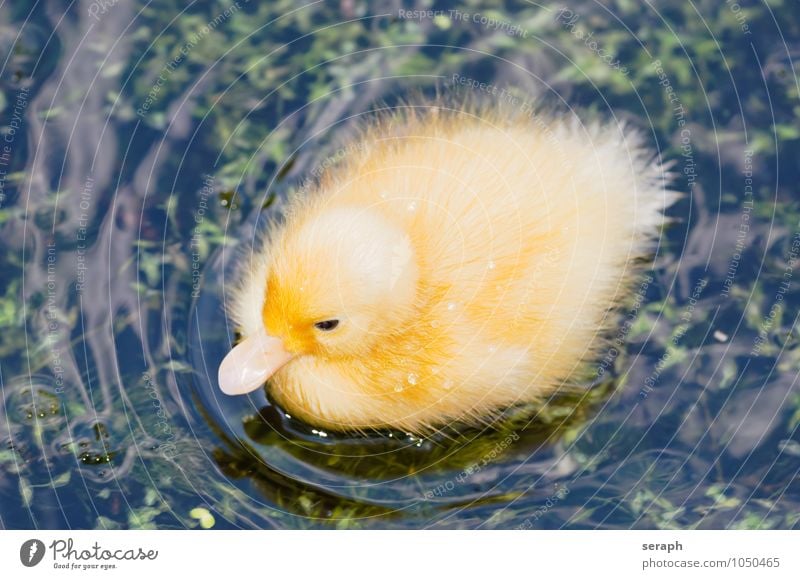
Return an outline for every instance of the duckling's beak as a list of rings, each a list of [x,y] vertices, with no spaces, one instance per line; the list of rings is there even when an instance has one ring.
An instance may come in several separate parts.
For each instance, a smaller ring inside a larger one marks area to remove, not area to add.
[[[249,336],[233,348],[223,360],[219,368],[218,377],[219,386],[223,393],[230,395],[239,395],[248,393],[262,386],[266,381],[272,375],[295,356],[285,350],[282,340],[269,335],[263,330],[259,330],[256,334]]]

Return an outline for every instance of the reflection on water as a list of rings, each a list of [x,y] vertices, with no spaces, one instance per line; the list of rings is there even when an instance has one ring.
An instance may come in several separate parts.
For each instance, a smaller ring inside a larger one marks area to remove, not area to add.
[[[355,1],[300,8],[282,0],[265,6],[219,1],[195,5],[124,3],[91,14],[89,4],[15,3],[0,15],[0,125],[0,273],[0,528],[180,528],[200,525],[191,512],[201,506],[214,514],[214,527],[489,527],[556,528],[797,527],[800,400],[798,389],[796,262],[800,246],[800,210],[796,195],[798,142],[793,55],[797,55],[797,14],[782,8],[786,45],[776,43],[775,22],[757,8],[748,14],[748,33],[716,8],[709,14],[720,50],[702,24],[676,7],[660,15],[683,31],[680,39],[623,3],[611,3],[637,37],[593,4],[577,4],[567,28],[555,8],[529,5],[493,9],[532,34],[508,33],[472,22],[404,20],[388,2],[380,10]],[[491,428],[453,428],[422,440],[398,431],[355,437],[318,431],[289,418],[260,392],[241,398],[223,397],[216,388],[216,369],[235,336],[224,315],[225,285],[269,217],[302,181],[344,157],[361,115],[414,94],[451,90],[454,76],[515,89],[518,97],[562,101],[641,126],[674,164],[683,193],[652,264],[629,299],[617,349],[604,352],[585,391],[563,394],[538,411],[515,409]],[[583,26],[625,69],[610,67],[575,34]]]

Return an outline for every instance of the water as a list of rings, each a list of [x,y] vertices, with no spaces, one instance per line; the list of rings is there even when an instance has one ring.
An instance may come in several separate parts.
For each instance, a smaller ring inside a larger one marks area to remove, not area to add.
[[[290,2],[182,3],[165,0],[157,3],[13,2],[0,8],[1,112],[0,315],[0,528],[303,528],[307,527],[386,528],[796,528],[800,509],[800,405],[796,253],[800,244],[798,86],[793,59],[799,53],[800,15],[787,3],[654,5],[576,3],[566,12],[558,5],[467,3],[432,19],[403,17],[391,3],[338,2],[301,7]],[[674,219],[623,313],[630,323],[617,330],[623,346],[603,353],[584,395],[559,396],[535,414],[511,410],[507,421],[491,428],[453,429],[422,440],[398,431],[358,437],[320,431],[287,416],[260,392],[235,400],[217,393],[215,371],[235,336],[222,311],[235,263],[291,190],[345,155],[357,120],[372,109],[453,88],[480,93],[480,84],[517,88],[503,98],[520,107],[531,95],[588,109],[642,127],[666,158],[675,159],[676,187],[686,195],[669,212]]]

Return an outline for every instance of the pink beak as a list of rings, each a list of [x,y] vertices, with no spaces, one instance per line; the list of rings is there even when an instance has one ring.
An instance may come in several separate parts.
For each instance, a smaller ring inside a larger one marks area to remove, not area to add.
[[[219,368],[218,377],[219,386],[223,393],[230,395],[239,395],[248,393],[259,388],[276,372],[295,356],[286,351],[281,340],[267,334],[262,328],[257,333],[247,337],[230,351],[223,360]]]

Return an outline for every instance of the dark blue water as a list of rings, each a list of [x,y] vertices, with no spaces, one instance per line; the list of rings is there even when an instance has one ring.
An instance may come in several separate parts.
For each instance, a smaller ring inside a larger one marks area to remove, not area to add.
[[[634,5],[628,2],[556,4],[480,2],[410,6],[345,0],[300,6],[290,2],[11,2],[0,7],[0,417],[0,528],[422,528],[796,528],[800,519],[800,413],[798,315],[800,92],[793,60],[800,54],[800,12],[789,2]],[[457,90],[485,99],[481,88],[453,88],[454,78],[512,88],[517,98],[579,109],[642,128],[664,159],[674,159],[681,199],[669,212],[673,219],[622,312],[631,323],[618,333],[625,347],[604,353],[583,394],[558,395],[536,412],[510,411],[506,421],[485,429],[455,429],[423,440],[397,431],[359,437],[321,432],[288,417],[260,392],[245,398],[223,398],[215,385],[216,368],[236,337],[222,311],[235,262],[302,181],[345,155],[360,118],[379,108]],[[437,15],[406,12],[431,8]]]

